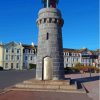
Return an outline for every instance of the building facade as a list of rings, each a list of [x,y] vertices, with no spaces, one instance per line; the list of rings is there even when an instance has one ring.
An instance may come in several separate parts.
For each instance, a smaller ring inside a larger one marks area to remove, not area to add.
[[[22,43],[11,42],[9,43],[8,43],[4,45],[3,46],[3,68],[6,70],[12,69],[21,70],[23,69],[23,48],[21,44]]]
[[[94,63],[94,62],[96,58],[96,54],[95,56],[94,51],[91,51],[86,48],[84,49],[83,49],[79,51],[81,54],[81,64],[85,66],[95,66]]]
[[[67,48],[63,50],[64,56],[64,68],[69,67],[74,67],[76,63],[82,62],[81,61],[81,54],[78,50],[72,49],[67,49]]]
[[[86,48],[78,50],[76,49],[66,49],[62,50],[64,51],[64,67],[73,67],[78,63],[79,63],[84,66],[94,66],[99,67],[100,66],[99,62],[100,63],[98,60],[100,59],[99,57],[100,51],[98,54],[94,52],[96,51],[87,50],[89,49]],[[98,64],[96,65],[95,61],[97,61]]]
[[[31,45],[23,45],[24,48],[23,53],[23,68],[25,69],[29,69],[30,68],[30,64],[36,64],[37,56],[37,46],[34,46],[33,44]]]
[[[37,46],[33,45],[33,44],[31,45],[18,43],[14,42],[9,42],[11,43],[4,44],[0,44],[0,67],[4,67],[2,68],[6,70],[12,69],[19,70],[25,69],[29,69],[30,68],[30,64],[36,64],[37,62]],[[79,63],[85,66],[94,66],[98,68],[100,68],[100,51],[99,49],[95,51],[88,50],[87,48],[83,49],[73,49],[65,48],[63,49],[64,61],[64,65],[65,69],[67,67],[73,67],[78,63]]]

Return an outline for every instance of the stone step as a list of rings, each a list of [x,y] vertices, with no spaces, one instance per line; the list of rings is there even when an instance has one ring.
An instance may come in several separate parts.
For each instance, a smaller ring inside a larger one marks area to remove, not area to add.
[[[52,81],[54,80],[50,81],[52,80],[48,81],[43,81],[33,80],[30,80],[22,82],[24,83],[36,85],[35,84],[43,85],[41,84],[46,85],[70,85],[70,80],[66,80],[58,81]]]
[[[11,86],[13,87],[8,90],[17,90],[32,91],[47,91],[62,92],[72,92],[70,91],[75,92],[76,92],[83,93],[81,92],[85,93],[84,87],[83,89],[82,87],[81,91],[77,89],[77,84],[71,85],[70,83],[70,79],[68,80],[58,80],[54,81],[56,80],[42,81],[32,79],[30,80],[24,81],[21,83],[15,84],[17,85]]]
[[[86,91],[82,90],[69,89],[64,90],[66,89],[62,90],[64,89],[61,90],[57,89],[40,89],[28,88],[11,88],[8,90],[12,90],[25,91],[41,91],[54,92],[66,92],[71,93],[69,92],[74,93],[86,93]]]
[[[36,84],[26,83],[22,83],[20,84],[16,84],[15,87],[18,88],[28,88],[41,89],[56,89],[59,90],[57,89],[61,90],[72,89],[76,89],[78,88],[74,85],[62,85],[48,84],[43,84],[39,85],[41,84]]]

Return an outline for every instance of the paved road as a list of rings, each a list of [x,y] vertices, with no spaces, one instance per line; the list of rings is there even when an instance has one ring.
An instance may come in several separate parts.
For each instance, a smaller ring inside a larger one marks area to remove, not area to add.
[[[3,89],[10,86],[20,82],[24,80],[30,79],[35,77],[35,70],[29,70],[17,71],[12,70],[8,71],[0,71],[0,89]]]

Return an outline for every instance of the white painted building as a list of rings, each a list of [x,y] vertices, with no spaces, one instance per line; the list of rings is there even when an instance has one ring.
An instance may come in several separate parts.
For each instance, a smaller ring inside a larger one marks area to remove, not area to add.
[[[93,65],[95,58],[96,60],[96,56],[95,56],[93,51],[91,51],[86,48],[85,49],[81,49],[79,52],[81,53],[81,64],[85,66],[95,66]]]
[[[23,45],[24,48],[23,53],[23,68],[25,69],[29,69],[30,68],[30,64],[36,64],[37,50],[37,46],[34,46],[33,42],[32,45]]]
[[[4,58],[3,56],[3,67],[5,70],[12,69],[20,70],[23,69],[23,48],[21,44],[22,43],[11,42],[6,44],[2,47],[4,47],[3,50],[4,53],[3,54]]]
[[[6,44],[0,45],[0,66],[7,70],[10,69],[14,69],[19,70],[24,69],[28,69],[30,68],[30,64],[36,64],[37,56],[37,46],[35,46],[32,42],[32,45],[23,44],[14,42],[11,42]],[[72,67],[76,65],[76,63],[80,63],[85,66],[95,66],[100,68],[100,53],[97,49],[97,51],[91,51],[86,48],[85,49],[81,49],[77,50],[78,49],[71,49],[65,48],[63,49],[64,57],[64,67]]]
[[[94,51],[91,51],[86,48],[84,49],[77,50],[75,49],[64,49],[64,67],[71,67],[75,66],[76,63],[79,63],[83,65],[84,66],[96,66],[94,64],[95,60],[97,57],[94,53]]]
[[[74,64],[81,62],[81,53],[78,52],[80,51],[73,49],[67,49],[67,48],[63,50],[64,54],[64,67],[72,67],[76,65]]]

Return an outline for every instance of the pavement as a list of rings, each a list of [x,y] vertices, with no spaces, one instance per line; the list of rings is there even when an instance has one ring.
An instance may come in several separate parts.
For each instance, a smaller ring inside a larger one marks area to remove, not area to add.
[[[83,93],[84,94],[78,93],[70,93],[66,92],[68,93],[54,92],[43,92],[35,91],[37,92],[23,91],[16,91],[18,90],[12,91],[8,91],[4,93],[0,94],[0,100],[68,100],[66,99],[71,100],[99,100],[99,87],[100,77],[99,77],[100,75],[95,73],[93,74],[91,74],[91,78],[89,72],[88,74],[84,73],[86,74],[71,74],[65,75],[66,78],[70,78],[74,81],[76,81],[76,80],[84,85],[86,89],[88,92],[87,94]],[[16,83],[20,82],[24,80],[30,79],[35,77],[35,72],[33,70],[32,72],[28,71],[17,72],[11,71],[12,72],[7,71],[9,72],[0,72],[0,90],[4,89],[2,88],[7,88],[7,87],[15,84]],[[4,83],[7,82],[9,83]],[[32,73],[34,72],[34,74]],[[5,76],[2,76],[3,75]]]
[[[89,91],[88,96],[94,100],[100,100],[100,95],[99,97],[100,93],[100,89],[99,91],[100,87],[100,83],[99,85],[100,81],[99,79],[99,81],[89,82],[84,83],[85,88]]]
[[[87,94],[73,93],[75,94],[71,93],[67,93],[53,92],[35,92],[21,91],[11,91],[6,93],[5,93],[1,95],[0,96],[0,100],[93,100],[91,99],[87,96]]]
[[[100,95],[99,95],[100,94],[100,73],[93,73],[90,75],[90,73],[83,73],[83,74],[68,74],[68,75],[65,75],[66,78],[70,77],[71,79],[73,79],[74,81],[77,80],[78,82],[82,83],[86,89],[88,93],[87,93],[88,96],[94,100],[100,100]],[[91,76],[91,77],[90,76]]]

